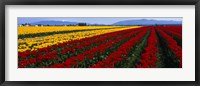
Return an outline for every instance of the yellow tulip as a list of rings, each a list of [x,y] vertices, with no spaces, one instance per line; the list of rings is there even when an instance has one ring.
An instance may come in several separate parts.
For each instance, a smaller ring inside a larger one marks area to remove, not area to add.
[[[95,30],[80,32],[76,32],[64,34],[57,34],[45,36],[40,37],[28,38],[18,39],[18,52],[22,52],[28,50],[36,50],[40,48],[44,48],[45,47],[50,46],[61,43],[66,42],[73,40],[81,39],[94,36],[107,33],[123,30],[129,29],[132,28],[138,28],[141,26],[136,26],[116,28],[111,28],[112,27],[118,27],[116,26],[82,26],[85,27],[80,29],[82,29],[86,28],[87,29],[93,27],[93,29],[96,28],[103,28],[99,30]],[[50,26],[47,28],[55,28],[53,29],[56,30],[60,31],[64,29],[59,29],[62,28],[66,27],[65,28],[67,27],[64,26],[57,27],[58,29],[54,26]],[[33,31],[31,30],[27,33],[34,33],[34,31],[35,29],[33,29]],[[74,26],[73,28],[77,28],[79,27],[79,30],[81,26]],[[33,27],[36,28],[37,29],[40,27]],[[109,28],[111,29],[103,29],[105,28]],[[46,30],[46,32],[50,31],[50,30]],[[72,26],[69,26],[68,28],[71,27],[72,28]],[[24,34],[27,31],[26,29],[25,31]],[[51,30],[52,32],[53,30],[51,29]],[[23,28],[25,29],[27,28]],[[74,29],[70,29],[72,30]],[[41,27],[40,28],[41,30]]]

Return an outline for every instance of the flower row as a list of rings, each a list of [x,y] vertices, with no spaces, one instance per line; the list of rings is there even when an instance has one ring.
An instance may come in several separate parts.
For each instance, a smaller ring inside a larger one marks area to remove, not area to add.
[[[182,47],[180,46],[178,46],[177,42],[170,36],[163,31],[164,30],[158,29],[157,30],[167,42],[168,47],[169,47],[179,60],[180,61],[179,66],[180,67],[182,67]]]
[[[145,50],[144,53],[142,53],[140,61],[140,64],[136,65],[137,68],[149,68],[150,67],[155,68],[156,66],[156,65],[158,58],[156,56],[157,51],[158,53],[158,48],[157,47],[158,41],[156,35],[155,29],[152,29],[149,37],[148,40],[147,47],[143,50]]]

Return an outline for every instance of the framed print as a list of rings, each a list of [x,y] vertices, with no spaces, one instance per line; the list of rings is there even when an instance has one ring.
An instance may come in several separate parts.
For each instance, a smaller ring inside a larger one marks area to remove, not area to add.
[[[90,0],[86,0],[82,1],[78,0],[60,0],[56,1],[52,0],[31,1],[19,0],[9,0],[5,1],[1,1],[1,53],[1,85],[6,86],[15,85],[13,86],[24,85],[79,85],[134,85],[138,86],[149,85],[163,85],[172,86],[177,85],[198,86],[199,84],[199,29],[199,0],[166,0],[162,1],[152,0],[136,0],[130,1],[126,0],[122,1],[118,0],[98,0],[94,1]]]

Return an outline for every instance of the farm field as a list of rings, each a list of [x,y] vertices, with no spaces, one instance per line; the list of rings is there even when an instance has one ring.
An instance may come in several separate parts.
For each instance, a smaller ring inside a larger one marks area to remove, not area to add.
[[[169,25],[165,26],[36,26],[18,26],[18,67],[21,68],[182,68],[182,26],[172,26]]]

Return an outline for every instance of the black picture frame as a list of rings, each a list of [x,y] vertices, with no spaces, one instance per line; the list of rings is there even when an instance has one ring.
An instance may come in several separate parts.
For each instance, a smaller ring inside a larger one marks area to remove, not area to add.
[[[200,45],[199,47],[200,29],[200,4],[200,0],[1,0],[0,3],[1,3],[0,8],[0,21],[1,19],[0,28],[0,55],[1,55],[0,60],[0,81],[2,86],[30,86],[34,85],[39,86],[45,86],[49,85],[54,86],[66,86],[64,85],[73,86],[83,86],[81,85],[88,86],[95,86],[93,85],[100,86],[110,86],[114,85],[119,86],[199,86],[199,72],[200,68],[199,64],[200,60],[199,57],[200,57],[199,53]],[[5,16],[6,18],[5,11],[5,6],[7,5],[195,5],[195,81],[56,81],[52,82],[48,81],[5,81],[5,54]]]

